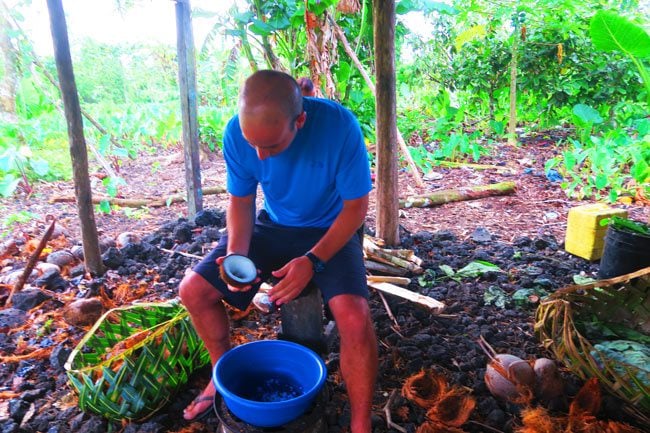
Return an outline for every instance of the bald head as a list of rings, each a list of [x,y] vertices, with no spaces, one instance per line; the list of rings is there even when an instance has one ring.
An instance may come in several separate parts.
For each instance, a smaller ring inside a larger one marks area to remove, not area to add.
[[[280,71],[270,70],[261,70],[250,76],[245,82],[241,90],[239,100],[239,111],[240,117],[271,126],[293,120],[302,113],[303,109],[301,89],[293,77]]]

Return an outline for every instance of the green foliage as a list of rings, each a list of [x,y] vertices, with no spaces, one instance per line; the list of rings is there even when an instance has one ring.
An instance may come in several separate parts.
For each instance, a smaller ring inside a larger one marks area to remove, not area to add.
[[[646,99],[650,105],[650,76],[644,65],[639,59],[650,57],[650,36],[644,28],[611,11],[601,11],[597,12],[591,20],[590,29],[590,33],[594,46],[598,49],[605,51],[618,51],[630,58],[637,68],[640,76],[645,85],[646,95]]]
[[[648,225],[626,218],[622,218],[617,216],[613,216],[610,218],[606,218],[601,221],[601,225],[610,225],[615,228],[621,230],[626,230],[646,236],[650,236],[650,228]]]
[[[646,122],[636,122],[628,129],[613,128],[598,135],[590,135],[585,143],[574,139],[570,139],[561,156],[547,160],[545,167],[546,171],[556,167],[566,180],[561,186],[570,197],[581,199],[594,197],[600,199],[605,198],[614,203],[621,195],[634,195],[636,187],[642,188],[646,194],[650,192],[650,136],[647,132],[648,126]]]

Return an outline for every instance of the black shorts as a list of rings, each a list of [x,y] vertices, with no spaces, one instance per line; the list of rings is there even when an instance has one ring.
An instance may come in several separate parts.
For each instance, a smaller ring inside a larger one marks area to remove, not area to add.
[[[328,229],[290,227],[278,225],[271,221],[265,211],[260,211],[255,224],[248,256],[261,272],[261,281],[270,281],[271,272],[279,269],[292,259],[303,255],[308,251],[323,237]],[[362,245],[362,230],[352,237],[337,254],[328,261],[324,271],[314,275],[312,280],[320,290],[326,303],[335,296],[342,294],[353,294],[368,298],[368,292]],[[246,308],[259,288],[259,284],[246,292],[231,292],[220,277],[216,259],[227,254],[227,236],[224,235],[214,249],[200,262],[193,269],[223,294],[226,301],[232,306],[242,310]]]

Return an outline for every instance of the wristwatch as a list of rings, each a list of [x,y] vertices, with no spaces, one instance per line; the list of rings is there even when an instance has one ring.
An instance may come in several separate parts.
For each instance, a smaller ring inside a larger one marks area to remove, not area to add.
[[[323,271],[325,268],[325,262],[324,262],[310,251],[305,254],[305,256],[311,261],[313,266],[313,270],[315,273],[319,273]]]

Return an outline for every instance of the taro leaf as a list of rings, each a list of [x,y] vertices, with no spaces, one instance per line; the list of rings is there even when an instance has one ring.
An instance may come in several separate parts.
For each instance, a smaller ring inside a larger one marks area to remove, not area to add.
[[[598,49],[605,51],[619,51],[627,55],[642,58],[650,56],[650,35],[641,27],[614,12],[601,10],[595,14],[590,23],[590,33],[594,46]]]
[[[505,308],[506,303],[508,299],[508,295],[501,289],[497,286],[490,286],[485,292],[483,298],[485,304],[488,305],[493,304],[499,308]]]
[[[452,277],[456,274],[455,273],[451,267],[447,265],[440,265],[439,268],[444,272],[446,276],[451,277]]]
[[[633,341],[623,340],[616,340],[594,344],[594,348],[606,358],[614,362],[613,368],[620,374],[625,376],[627,372],[624,365],[632,366],[640,370],[635,376],[646,386],[650,386],[650,346],[637,343]]]
[[[603,122],[603,119],[598,112],[593,108],[587,105],[583,104],[576,104],[573,108],[573,112],[574,118],[580,126],[584,126],[588,125],[599,124]]]
[[[531,300],[531,296],[535,295],[539,297],[540,299],[548,296],[548,292],[541,288],[535,287],[537,288],[523,288],[516,291],[512,294],[512,299],[515,305],[522,307],[528,305],[537,304]]]
[[[485,261],[477,260],[478,261],[473,261],[461,269],[457,271],[456,275],[462,277],[477,277],[483,274],[490,272],[503,272],[498,266],[491,263]]]
[[[41,177],[45,176],[49,171],[49,162],[42,158],[34,158],[29,161],[31,167],[38,176]]]
[[[15,177],[12,173],[8,173],[2,178],[0,178],[0,196],[7,197],[11,196],[14,192],[22,179]]]

